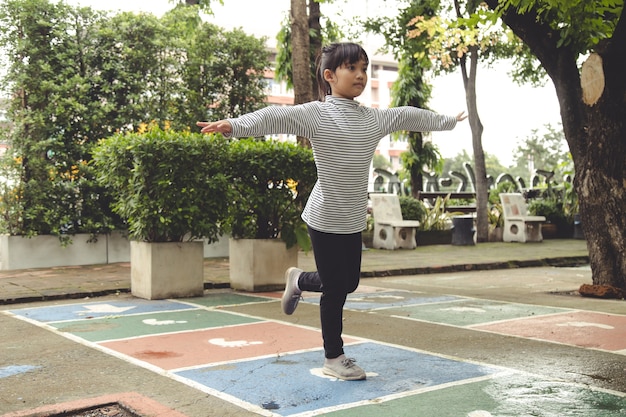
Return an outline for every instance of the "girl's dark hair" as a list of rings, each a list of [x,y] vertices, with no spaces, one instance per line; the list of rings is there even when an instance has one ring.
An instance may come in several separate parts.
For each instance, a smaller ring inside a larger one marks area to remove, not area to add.
[[[359,45],[355,43],[333,43],[322,48],[322,50],[316,61],[316,73],[319,89],[319,100],[324,101],[326,95],[331,94],[331,89],[330,85],[324,78],[323,74],[326,69],[334,71],[345,63],[353,64],[363,59],[369,66],[369,59],[364,49]]]

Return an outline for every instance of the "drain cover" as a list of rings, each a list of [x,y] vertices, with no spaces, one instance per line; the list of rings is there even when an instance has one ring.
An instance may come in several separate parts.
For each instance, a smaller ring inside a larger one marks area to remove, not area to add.
[[[49,417],[142,417],[141,415],[134,413],[119,404],[115,403],[113,404],[109,404],[86,408],[81,410],[76,410],[52,415]]]

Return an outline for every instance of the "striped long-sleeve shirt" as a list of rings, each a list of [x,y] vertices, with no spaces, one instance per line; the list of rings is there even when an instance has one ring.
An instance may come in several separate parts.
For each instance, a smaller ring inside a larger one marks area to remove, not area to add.
[[[429,131],[452,130],[456,125],[456,117],[440,115],[429,111],[413,107],[400,107],[385,109],[377,109],[362,106],[355,100],[327,96],[325,102],[316,101],[289,107],[268,107],[230,120],[233,137],[262,136],[272,134],[291,134],[308,138],[311,143],[316,164],[318,178],[301,217],[312,228],[325,233],[346,234],[361,232],[365,229],[368,197],[367,189],[370,164],[379,141],[387,135],[395,131]]]

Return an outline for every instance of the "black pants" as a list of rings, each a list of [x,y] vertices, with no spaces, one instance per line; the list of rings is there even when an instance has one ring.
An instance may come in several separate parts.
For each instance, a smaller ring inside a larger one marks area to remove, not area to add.
[[[300,275],[298,283],[300,289],[306,291],[321,292],[320,307],[320,313],[322,333],[326,358],[333,359],[343,354],[343,340],[341,336],[343,328],[343,308],[348,294],[354,292],[359,285],[362,250],[362,238],[361,233],[343,235],[320,232],[309,227],[308,229],[312,244],[317,272],[305,272]]]

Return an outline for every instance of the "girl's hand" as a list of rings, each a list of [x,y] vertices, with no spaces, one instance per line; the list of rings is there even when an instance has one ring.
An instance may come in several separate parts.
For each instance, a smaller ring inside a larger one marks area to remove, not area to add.
[[[217,133],[228,134],[232,132],[232,126],[228,121],[224,120],[213,122],[197,122],[196,125],[202,128],[200,133]]]
[[[469,116],[467,115],[466,115],[464,111],[463,111],[458,114],[457,114],[456,118],[457,122],[459,122],[464,120]]]

